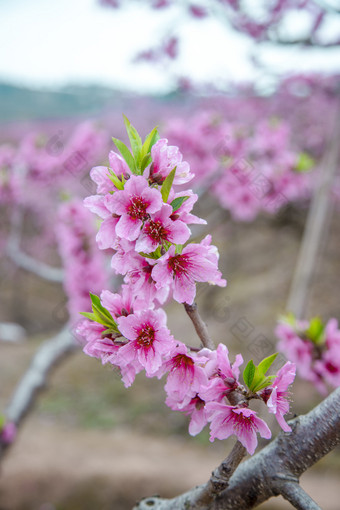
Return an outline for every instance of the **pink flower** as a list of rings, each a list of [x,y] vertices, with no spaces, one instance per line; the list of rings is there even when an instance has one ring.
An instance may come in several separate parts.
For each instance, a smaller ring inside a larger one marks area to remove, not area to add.
[[[174,211],[170,205],[164,204],[160,210],[152,215],[145,223],[141,233],[136,243],[136,250],[139,252],[150,253],[156,250],[159,245],[163,246],[167,242],[175,244],[184,244],[189,238],[191,233],[186,224],[179,220],[172,221],[170,217]]]
[[[234,434],[241,443],[247,450],[249,454],[253,454],[257,445],[257,431],[264,438],[269,439],[271,436],[271,432],[266,423],[261,419],[257,417],[256,412],[246,408],[238,408],[223,403],[212,402],[205,404],[209,414],[210,428],[211,432],[210,437],[210,442],[217,438],[221,440],[225,439]]]
[[[111,266],[117,274],[126,275],[129,271],[133,270],[141,264],[144,258],[138,254],[135,250],[135,242],[129,241],[127,239],[123,239],[117,238],[117,239],[113,246],[115,253],[112,257],[111,262]]]
[[[175,254],[175,246],[171,246],[167,253],[158,260],[152,271],[152,277],[156,283],[156,287],[159,288],[172,285],[173,289],[173,297],[177,302],[192,304],[196,294],[196,281],[201,282],[207,282],[221,286],[226,286],[226,281],[221,278],[221,274],[217,267],[216,261],[211,261],[211,256],[210,247],[205,246],[204,242],[199,244],[190,244],[185,247],[181,253]]]
[[[163,362],[163,357],[174,348],[174,340],[168,329],[165,326],[164,316],[160,311],[146,310],[142,313],[136,313],[123,318],[123,316],[117,319],[119,331],[130,341],[120,349],[119,355],[121,366],[129,365],[137,360],[144,368],[148,377],[154,376],[161,366]]]
[[[191,399],[189,403],[184,406],[180,403],[172,396],[168,395],[165,402],[171,409],[176,411],[180,411],[187,415],[191,417],[189,425],[189,434],[194,436],[201,432],[204,427],[208,422],[208,418],[207,413],[205,407],[205,402],[197,395]]]
[[[103,336],[103,332],[105,331],[105,327],[101,324],[85,319],[77,325],[76,332],[81,338],[84,346],[83,350],[85,354],[101,360],[103,364],[107,363],[109,361],[109,357],[118,352],[120,345],[115,343],[110,335]]]
[[[190,400],[198,394],[202,385],[206,385],[208,381],[207,377],[201,363],[205,360],[200,360],[193,356],[189,355],[187,347],[179,342],[175,349],[171,354],[171,359],[163,364],[161,374],[169,370],[169,372],[165,386],[165,391],[172,400],[176,400],[178,408],[179,409],[189,404]]]
[[[117,191],[112,195],[105,195],[105,204],[110,212],[120,217],[116,226],[116,234],[120,237],[133,241],[137,239],[144,221],[148,219],[148,214],[157,212],[162,207],[162,194],[156,189],[149,187],[148,182],[144,177],[132,175],[127,182],[124,189]]]
[[[152,277],[152,270],[154,266],[150,264],[147,260],[135,252],[136,256],[134,260],[134,267],[131,267],[127,273],[124,279],[131,287],[134,293],[138,294],[139,298],[144,300],[145,304],[145,307],[153,307],[153,302],[157,300],[159,304],[164,304],[168,297],[169,293],[169,286],[165,286],[161,288],[156,288],[155,282]]]
[[[119,293],[113,293],[108,290],[103,290],[100,297],[101,302],[104,307],[110,312],[112,316],[116,319],[121,316],[126,316],[131,314],[135,311],[140,311],[145,309],[145,301],[140,299],[138,295],[134,293],[130,286],[126,285],[122,285],[121,289]]]
[[[214,357],[207,363],[205,368],[209,378],[209,384],[200,388],[199,396],[206,401],[221,401],[224,397],[238,386],[238,380],[240,372],[239,367],[243,362],[242,354],[238,354],[233,365],[230,364],[228,349],[225,345],[220,343],[215,351],[213,351]]]
[[[269,412],[275,414],[277,420],[282,429],[286,432],[291,431],[291,427],[284,421],[283,415],[289,412],[289,403],[288,398],[289,394],[287,390],[289,385],[294,381],[296,370],[296,365],[288,361],[278,372],[276,377],[272,385],[272,390],[269,398],[267,404]],[[268,392],[269,388],[264,390],[264,393]]]
[[[191,190],[185,190],[178,193],[170,192],[169,199],[168,201],[170,202],[176,198],[182,197],[184,196],[188,197],[179,208],[172,215],[172,219],[179,217],[184,223],[191,224],[207,224],[206,220],[203,219],[191,213],[194,205],[198,199],[198,195],[193,193]]]
[[[189,182],[195,175],[190,173],[190,168],[188,163],[182,161],[182,155],[177,146],[168,146],[168,140],[164,138],[165,139],[159,139],[153,146],[151,150],[151,154],[153,162],[150,169],[150,178],[155,182],[161,184],[173,169],[176,167],[176,170],[173,185],[180,185]]]
[[[116,231],[116,227],[119,218],[112,215],[112,214],[106,206],[105,203],[105,197],[101,195],[94,195],[84,199],[84,205],[92,212],[98,215],[104,220],[101,224],[100,228],[97,234],[96,239],[99,249],[103,249],[112,248],[117,238]]]

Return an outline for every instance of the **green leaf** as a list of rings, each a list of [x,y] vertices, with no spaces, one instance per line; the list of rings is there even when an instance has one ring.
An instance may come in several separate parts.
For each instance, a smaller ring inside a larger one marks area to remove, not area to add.
[[[138,166],[139,166],[142,148],[142,141],[136,129],[131,124],[127,117],[124,114],[123,116],[126,129],[130,142],[133,155]]]
[[[160,246],[153,252],[149,253],[139,252],[140,255],[146,258],[155,259],[155,260],[160,258],[162,255],[161,251],[161,247]]]
[[[142,174],[147,166],[152,162],[152,159],[150,154],[146,154],[143,158],[140,164],[140,169]]]
[[[177,167],[174,167],[174,168],[168,175],[164,181],[162,185],[161,190],[162,197],[164,202],[167,202],[170,192],[173,182],[175,176],[176,170]]]
[[[80,314],[93,321],[96,322],[96,318],[94,314],[89,312],[79,312]]]
[[[126,145],[121,141],[115,138],[112,138],[113,141],[123,157],[130,169],[133,174],[138,175],[139,173],[134,158]]]
[[[177,211],[181,206],[189,197],[190,196],[181,196],[183,197],[178,197],[174,199],[171,203],[172,209],[173,207],[173,212]]]
[[[254,378],[256,368],[253,362],[253,360],[250,360],[244,370],[243,374],[243,378],[246,385],[250,388],[253,380]]]
[[[271,385],[276,376],[275,375],[273,376],[269,376],[261,380],[261,383],[259,383],[251,390],[255,393],[263,389],[268,386],[272,386]]]
[[[109,170],[109,174],[108,176],[113,183],[117,189],[122,190],[124,189],[124,182],[121,181],[111,169],[107,169]],[[122,177],[124,180],[123,174]]]
[[[152,146],[156,143],[159,138],[158,129],[157,131],[157,126],[146,136],[142,149],[142,157],[144,157],[149,153],[150,153]]]
[[[5,425],[6,421],[6,419],[5,415],[1,414],[0,417],[0,433]]]
[[[324,325],[319,317],[315,317],[310,320],[310,322],[309,327],[305,333],[306,335],[313,343],[318,344],[323,343],[324,339],[324,335],[323,334],[325,329]]]
[[[303,152],[299,154],[299,157],[294,170],[300,173],[304,173],[309,171],[314,167],[316,162],[315,161],[310,155],[304,152]]]
[[[92,309],[93,313],[85,312],[79,312],[84,316],[93,321],[98,323],[115,332],[119,332],[117,324],[108,310],[102,306],[101,302],[99,297],[94,294],[90,293],[90,296],[92,305]]]
[[[175,246],[175,254],[181,254],[183,249],[184,245],[178,244],[176,245]]]
[[[278,353],[274,353],[274,354],[268,357],[261,361],[257,368],[258,368],[258,370],[261,374],[265,375],[268,370],[278,355]]]

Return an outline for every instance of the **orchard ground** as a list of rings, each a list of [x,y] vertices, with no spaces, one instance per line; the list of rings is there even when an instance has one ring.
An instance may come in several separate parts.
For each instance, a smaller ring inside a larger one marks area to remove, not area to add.
[[[186,417],[167,408],[164,403],[163,382],[138,376],[132,388],[126,390],[115,372],[78,351],[56,369],[46,390],[39,398],[36,406],[21,428],[17,441],[3,462],[0,480],[0,510],[45,510],[130,509],[136,500],[156,493],[170,497],[207,480],[212,470],[228,452],[234,440],[210,444],[207,429],[194,439],[188,435]],[[213,200],[206,200],[198,213],[213,225],[213,241],[220,250],[220,268],[229,282],[226,289],[203,286],[198,289],[199,308],[216,343],[221,341],[226,343],[233,355],[241,351],[246,361],[252,357],[255,362],[275,351],[273,331],[277,315],[283,312],[303,230],[306,211],[290,208],[276,218],[261,217],[249,224],[232,223],[227,213],[216,210]],[[42,282],[19,270],[13,277],[2,280],[1,297],[2,320],[10,320],[22,323],[31,335],[28,342],[20,344],[1,344],[0,368],[1,380],[0,409],[4,408],[19,378],[39,344],[46,336],[43,331],[55,332],[65,319],[64,298],[61,288]],[[308,303],[308,316],[317,314],[327,319],[338,314],[340,261],[338,256],[340,245],[340,225],[336,211],[321,262],[317,267]],[[336,449],[302,477],[301,484],[324,510],[337,510],[339,497],[340,451]],[[167,308],[170,328],[175,337],[191,345],[198,345],[192,325],[180,304],[174,303]],[[300,380],[293,385],[292,413],[305,413],[322,399],[310,385]],[[262,505],[263,509],[292,508],[278,497]],[[275,435],[278,430],[270,414],[268,420]],[[196,234],[203,235],[203,228]],[[4,260],[2,271],[6,269]]]

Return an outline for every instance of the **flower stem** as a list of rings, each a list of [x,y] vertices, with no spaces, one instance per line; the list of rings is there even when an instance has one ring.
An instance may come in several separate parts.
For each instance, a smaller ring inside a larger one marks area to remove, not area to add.
[[[184,307],[192,322],[199,337],[202,342],[203,346],[212,350],[215,350],[215,345],[208,332],[207,326],[202,319],[198,311],[196,303],[190,304],[184,303]]]

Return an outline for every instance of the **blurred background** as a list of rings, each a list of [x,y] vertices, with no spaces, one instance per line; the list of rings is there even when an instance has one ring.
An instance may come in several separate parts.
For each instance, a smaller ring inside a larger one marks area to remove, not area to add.
[[[276,350],[275,328],[279,315],[291,310],[303,318],[315,316],[339,318],[339,183],[340,3],[336,0],[177,1],[61,0],[57,2],[37,0],[0,0],[0,407],[1,422],[13,418],[21,404],[12,405],[18,383],[31,365],[35,353],[67,336],[75,344],[75,329],[81,311],[89,308],[88,291],[99,293],[104,287],[115,291],[119,284],[109,267],[110,253],[96,250],[95,237],[99,222],[81,206],[84,197],[97,193],[89,174],[91,167],[107,163],[107,154],[113,147],[111,136],[125,140],[123,112],[143,137],[157,124],[161,135],[179,148],[195,175],[191,185],[200,198],[193,211],[209,223],[193,230],[198,239],[210,232],[221,256],[219,266],[228,283],[227,287],[198,286],[197,303],[215,341],[227,344],[233,358],[240,351],[246,362],[252,358],[256,363]],[[35,397],[25,421],[20,417],[17,437],[2,459],[0,475],[0,510],[130,509],[140,498],[157,493],[168,498],[207,480],[213,468],[225,457],[233,441],[210,444],[207,429],[193,439],[188,434],[188,418],[165,407],[164,382],[138,376],[133,386],[126,391],[118,373],[65,343],[53,371],[47,370],[45,389]],[[324,510],[338,509],[340,452],[337,448],[302,477],[301,484]],[[192,326],[179,303],[167,304],[168,324],[174,336],[190,345],[200,345]],[[294,383],[291,408],[293,414],[306,413],[323,398],[311,384],[298,378]],[[266,510],[291,508],[278,497],[260,506]],[[313,272],[299,286],[305,250]],[[275,435],[279,431],[271,416],[265,415]]]

